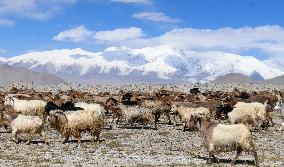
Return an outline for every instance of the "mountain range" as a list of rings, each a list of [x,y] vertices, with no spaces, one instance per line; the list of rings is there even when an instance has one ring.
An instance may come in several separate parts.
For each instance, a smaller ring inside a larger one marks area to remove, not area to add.
[[[24,83],[39,85],[56,85],[64,82],[63,80],[59,78],[49,74],[34,72],[22,67],[14,67],[6,64],[2,64],[1,66],[0,64],[0,84],[2,84],[19,83],[19,82]]]
[[[0,57],[0,64],[6,64],[16,68],[24,68],[42,74],[47,74],[57,79],[72,82],[87,84],[96,83],[104,84],[135,83],[145,82],[150,83],[170,83],[193,82],[209,82],[231,73],[237,73],[242,74],[253,80],[263,82],[279,76],[284,75],[284,71],[256,58],[252,56],[243,56],[222,52],[200,52],[172,47],[165,45],[144,48],[140,49],[133,49],[126,47],[110,47],[101,52],[90,52],[80,49],[67,49],[47,51],[37,52],[32,52],[9,58],[4,58]]]

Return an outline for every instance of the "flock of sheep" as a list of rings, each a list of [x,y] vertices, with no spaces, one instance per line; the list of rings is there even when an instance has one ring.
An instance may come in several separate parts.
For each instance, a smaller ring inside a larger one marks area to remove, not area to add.
[[[134,124],[138,124],[144,127],[149,126],[153,129],[157,129],[157,123],[162,120],[160,118],[163,114],[167,119],[167,123],[176,125],[181,123],[183,127],[183,131],[188,130],[193,131],[200,130],[204,136],[204,145],[208,152],[208,163],[216,162],[217,159],[214,154],[221,152],[234,151],[238,152],[232,162],[234,164],[242,152],[252,153],[255,158],[255,166],[259,165],[257,150],[252,137],[252,131],[265,129],[269,126],[275,126],[270,113],[280,111],[282,115],[282,121],[284,117],[282,98],[282,92],[242,92],[236,89],[232,92],[210,91],[200,92],[198,88],[193,88],[189,94],[164,90],[155,93],[135,92],[124,92],[122,91],[118,94],[103,93],[96,95],[77,91],[61,92],[56,95],[49,92],[27,92],[23,94],[16,93],[2,94],[4,96],[2,110],[0,113],[0,122],[6,129],[10,129],[12,134],[12,138],[17,144],[19,141],[17,136],[20,132],[28,134],[28,139],[27,144],[30,144],[32,138],[35,134],[39,134],[43,139],[46,144],[50,144],[46,132],[49,126],[59,131],[62,139],[62,143],[68,142],[69,138],[74,137],[81,144],[81,134],[87,130],[92,136],[91,142],[99,141],[100,134],[105,127],[114,128],[124,128]],[[283,130],[284,122],[279,130]]]

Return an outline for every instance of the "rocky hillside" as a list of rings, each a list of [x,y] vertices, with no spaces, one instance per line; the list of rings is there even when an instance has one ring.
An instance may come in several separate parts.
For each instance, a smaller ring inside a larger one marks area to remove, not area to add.
[[[63,80],[59,78],[49,74],[40,73],[38,72],[34,72],[22,67],[14,67],[6,64],[2,64],[1,66],[0,64],[0,84],[9,84],[14,82],[31,83],[39,85],[50,85],[59,84],[64,82]]]

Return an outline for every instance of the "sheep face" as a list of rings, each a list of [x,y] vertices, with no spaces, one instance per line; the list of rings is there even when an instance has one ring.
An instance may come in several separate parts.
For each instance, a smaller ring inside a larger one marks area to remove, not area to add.
[[[48,102],[45,107],[45,113],[48,114],[50,114],[48,113],[52,110],[59,109],[61,108],[52,102]]]
[[[54,114],[50,114],[50,117],[49,115],[48,120],[50,124],[53,128],[60,129],[62,125],[63,124],[67,123],[67,120],[64,114],[65,113],[63,113],[58,112]]]
[[[13,106],[14,102],[14,99],[10,97],[9,98],[5,98],[5,100],[4,105],[9,106]]]
[[[178,111],[178,105],[174,103],[171,105],[171,111],[175,113]]]
[[[284,107],[284,106],[282,101],[278,101],[280,102],[277,102],[274,108],[275,112],[276,111],[282,110],[280,109]]]

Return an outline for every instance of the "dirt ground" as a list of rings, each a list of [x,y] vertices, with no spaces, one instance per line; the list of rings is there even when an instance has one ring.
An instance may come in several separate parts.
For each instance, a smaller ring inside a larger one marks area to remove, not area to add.
[[[207,154],[206,150],[202,146],[203,139],[201,133],[196,131],[192,132],[188,131],[182,133],[181,126],[167,125],[162,123],[158,125],[158,130],[154,130],[147,128],[142,129],[139,125],[126,128],[117,127],[112,129],[105,128],[102,133],[100,141],[94,144],[90,142],[90,135],[86,133],[83,137],[83,143],[79,144],[71,138],[70,142],[65,144],[60,144],[60,137],[58,132],[52,129],[48,128],[48,137],[51,143],[48,145],[44,144],[38,135],[29,146],[24,143],[27,138],[25,135],[20,135],[22,142],[17,144],[10,140],[10,135],[3,127],[0,131],[0,166],[206,166]],[[254,131],[253,134],[255,142],[257,146],[261,166],[284,166],[284,133],[277,131],[278,125],[275,127],[271,127],[265,131]],[[219,162],[210,166],[231,166],[230,161],[236,154],[229,152],[227,153],[218,154]],[[244,152],[239,158],[236,166],[252,166],[254,162],[254,157]]]
[[[0,166],[27,166],[31,167],[36,166],[127,166],[209,166],[206,163],[208,154],[203,146],[203,137],[201,133],[197,131],[192,132],[188,131],[184,132],[181,130],[181,126],[177,126],[160,123],[157,130],[153,130],[148,128],[143,129],[139,126],[126,128],[119,127],[112,129],[105,128],[102,132],[100,141],[93,144],[90,141],[90,136],[87,132],[83,137],[83,143],[79,144],[71,138],[71,142],[61,145],[59,133],[55,130],[48,128],[47,133],[50,141],[50,145],[44,144],[39,136],[35,137],[32,143],[29,146],[24,143],[27,138],[25,135],[18,135],[23,142],[17,144],[10,140],[10,134],[4,128],[0,128]],[[280,115],[276,113],[272,115],[277,125],[266,130],[260,131],[253,131],[254,140],[258,149],[258,154],[260,161],[260,166],[275,166],[277,167],[284,166],[284,131],[278,132],[280,121]],[[151,91],[162,88],[159,86],[154,86],[150,87],[146,85],[144,86],[122,86],[115,89],[111,87],[95,87],[79,88],[93,93],[104,92],[104,91],[113,92],[120,90],[129,90],[138,89],[144,91]],[[231,159],[235,156],[236,152],[230,152],[217,155],[219,162],[211,165],[210,166],[230,166]],[[244,153],[239,158],[236,166],[253,166],[254,162],[254,156]],[[231,90],[236,85],[215,86],[217,85],[203,85],[202,89],[218,90],[222,89]],[[284,88],[273,88],[256,85],[245,85],[240,88],[248,88],[251,90],[275,89],[279,90]],[[174,86],[168,86],[162,87],[168,89],[179,90],[185,92],[189,91],[190,86],[186,85]],[[1,90],[10,89],[9,87],[5,87]],[[52,87],[45,90],[52,90],[55,88]],[[164,122],[162,117],[161,122]]]

